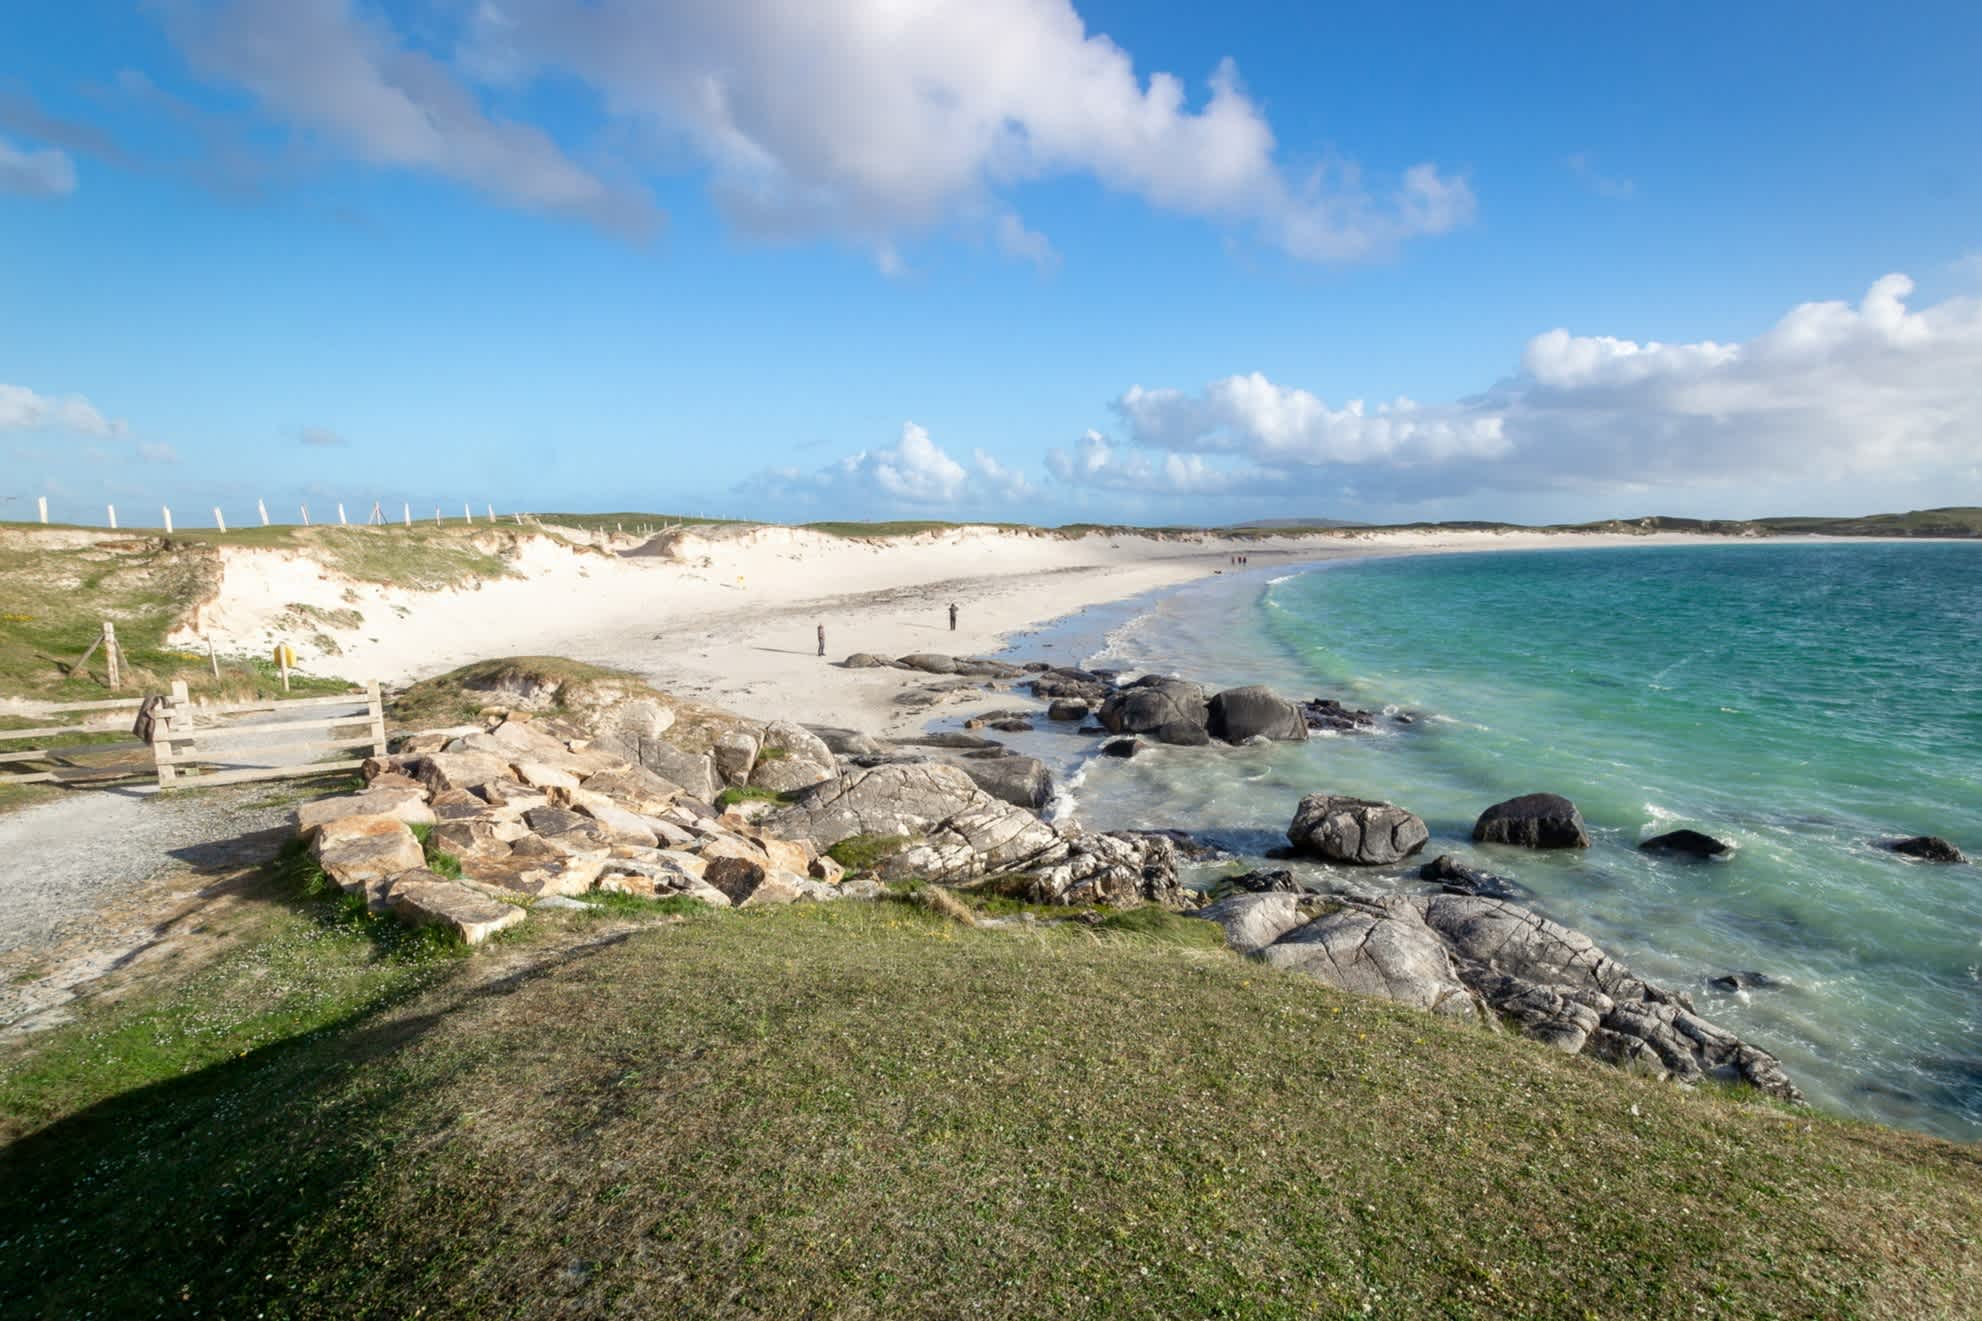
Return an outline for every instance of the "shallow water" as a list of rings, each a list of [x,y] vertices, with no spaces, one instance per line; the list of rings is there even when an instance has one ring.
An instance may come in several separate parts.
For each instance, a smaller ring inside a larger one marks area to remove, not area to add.
[[[1873,847],[1875,839],[1934,832],[1982,853],[1982,545],[1877,543],[1675,547],[1401,557],[1232,574],[1063,620],[1012,648],[1015,655],[1178,674],[1217,686],[1265,681],[1289,696],[1331,696],[1360,707],[1416,712],[1417,724],[1264,749],[1155,749],[1131,761],[1092,758],[1094,741],[1051,728],[1015,741],[1052,763],[1070,792],[1059,808],[1094,828],[1177,827],[1207,833],[1249,858],[1278,842],[1301,794],[1328,790],[1397,801],[1425,817],[1434,837],[1424,856],[1449,850],[1520,882],[1545,914],[1586,931],[1643,975],[1693,993],[1702,1012],[1777,1054],[1818,1104],[1966,1140],[1982,1137],[1982,868],[1915,864]],[[1471,821],[1489,803],[1536,789],[1566,793],[1579,804],[1596,842],[1588,852],[1545,854],[1470,845]],[[1685,825],[1735,843],[1731,859],[1707,863],[1643,854],[1638,840]],[[1730,994],[1707,987],[1710,976],[1760,970],[1781,985]],[[1365,886],[1416,888],[1415,867],[1353,873]]]

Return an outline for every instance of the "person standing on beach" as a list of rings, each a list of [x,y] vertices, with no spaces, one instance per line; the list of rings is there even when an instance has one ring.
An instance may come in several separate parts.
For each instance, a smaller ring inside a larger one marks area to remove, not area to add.
[[[953,632],[956,631],[959,610],[957,605],[953,602],[948,605],[949,630]]]
[[[822,658],[826,655],[826,632],[823,623],[817,625],[817,638],[818,656]]]

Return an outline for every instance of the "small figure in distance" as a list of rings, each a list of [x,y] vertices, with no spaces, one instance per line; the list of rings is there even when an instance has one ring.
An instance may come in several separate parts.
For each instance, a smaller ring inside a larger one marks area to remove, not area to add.
[[[818,656],[822,658],[826,655],[826,632],[822,621],[817,627],[817,638]]]
[[[949,604],[948,608],[949,628],[950,631],[956,631],[958,618],[959,608],[954,602]]]

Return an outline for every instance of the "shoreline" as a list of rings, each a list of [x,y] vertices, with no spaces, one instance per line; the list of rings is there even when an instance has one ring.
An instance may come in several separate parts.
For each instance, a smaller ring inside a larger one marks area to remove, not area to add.
[[[678,535],[658,549],[620,555],[543,539],[523,545],[508,577],[440,591],[415,591],[347,580],[297,552],[229,548],[216,595],[173,640],[185,646],[259,655],[281,640],[294,644],[305,669],[397,684],[432,676],[473,661],[509,655],[553,655],[625,669],[661,689],[754,716],[767,715],[889,736],[919,730],[931,716],[894,700],[917,679],[892,669],[845,669],[837,663],[859,651],[891,657],[923,651],[986,657],[1084,611],[1225,573],[1233,553],[1254,557],[1253,569],[1408,555],[1661,546],[1823,544],[1833,538],[1657,534],[1452,532],[1273,538],[1244,542],[1204,537],[1162,538],[1101,534],[1072,538],[988,528],[960,528],[878,542],[840,539],[791,528],[746,528]],[[946,606],[961,607],[957,629],[947,627]],[[816,628],[826,627],[825,660],[817,653]],[[325,624],[322,617],[341,614],[357,624]]]

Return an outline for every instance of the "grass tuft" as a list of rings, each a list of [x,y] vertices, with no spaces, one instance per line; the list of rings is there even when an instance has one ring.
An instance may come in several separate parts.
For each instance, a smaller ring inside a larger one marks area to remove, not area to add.
[[[908,847],[913,841],[907,836],[863,834],[840,840],[826,850],[826,854],[852,874],[870,871],[881,862]]]

